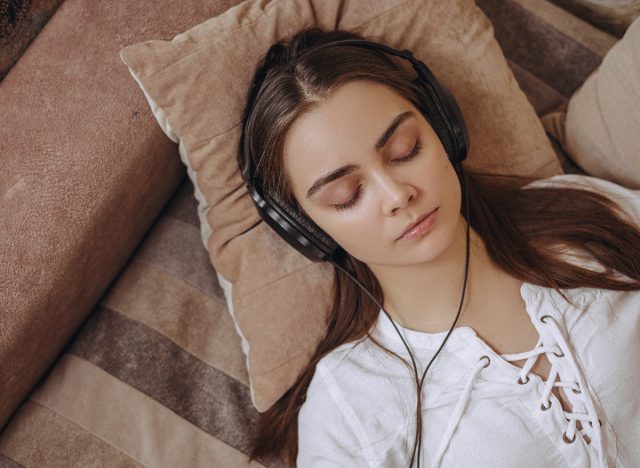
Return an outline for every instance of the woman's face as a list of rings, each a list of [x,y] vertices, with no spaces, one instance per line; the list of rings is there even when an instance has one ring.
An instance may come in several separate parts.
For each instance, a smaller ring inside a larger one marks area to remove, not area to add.
[[[464,220],[460,214],[461,192],[458,178],[439,139],[424,116],[405,98],[381,84],[363,81],[354,81],[342,85],[328,100],[295,121],[286,137],[284,145],[284,166],[292,185],[294,197],[314,222],[352,256],[370,265],[397,265],[430,261],[442,253],[453,241],[456,230]],[[408,225],[437,208],[435,223],[427,234],[417,239],[398,239]]]

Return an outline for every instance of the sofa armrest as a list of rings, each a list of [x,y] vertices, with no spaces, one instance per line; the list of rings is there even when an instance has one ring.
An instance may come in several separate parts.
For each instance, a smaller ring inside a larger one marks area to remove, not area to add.
[[[119,59],[118,52],[124,45],[151,37],[170,36],[189,25],[159,20],[170,16],[166,11],[155,20],[148,21],[149,3],[137,2],[113,6],[107,16],[90,1],[66,0],[0,84],[1,115],[0,120],[0,350],[0,429],[4,426],[15,409],[54,361],[123,267],[185,175],[175,144],[163,134],[148,111],[144,97]],[[145,16],[144,28],[138,21]]]

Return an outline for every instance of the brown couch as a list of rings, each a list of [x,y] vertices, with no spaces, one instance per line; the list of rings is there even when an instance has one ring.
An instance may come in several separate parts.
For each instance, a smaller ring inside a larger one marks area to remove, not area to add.
[[[118,56],[123,46],[155,38],[167,39],[237,4],[237,0],[210,2],[145,2],[65,0],[0,83],[2,110],[0,169],[0,466],[245,466],[257,413],[250,400],[245,358],[222,290],[202,244],[194,190],[174,144],[162,132],[149,111],[146,101]],[[616,39],[544,0],[476,0],[491,21],[514,75],[540,117],[564,103],[598,65]],[[585,172],[557,149],[566,172]]]

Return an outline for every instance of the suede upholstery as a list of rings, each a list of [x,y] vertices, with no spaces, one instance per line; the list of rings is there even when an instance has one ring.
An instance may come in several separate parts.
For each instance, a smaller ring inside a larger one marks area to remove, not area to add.
[[[181,5],[181,15],[174,17],[175,3],[164,0],[154,3],[152,10],[145,4],[122,2],[106,4],[77,0],[65,0],[0,85],[1,120],[0,221],[0,330],[0,428],[5,424],[11,413],[52,363],[123,267],[185,175],[174,143],[165,138],[147,111],[143,97],[117,55],[124,45],[152,36],[171,36],[228,8],[234,2],[218,3],[205,8],[197,1]],[[138,21],[144,16],[144,28]]]

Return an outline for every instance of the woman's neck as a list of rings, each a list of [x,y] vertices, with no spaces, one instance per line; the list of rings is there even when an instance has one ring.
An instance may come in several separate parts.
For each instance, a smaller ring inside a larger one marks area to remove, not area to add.
[[[385,300],[383,306],[393,319],[405,328],[431,333],[448,331],[452,326],[459,308],[464,283],[466,255],[466,221],[460,216],[460,222],[453,242],[441,255],[427,263],[396,267],[369,265],[381,285]],[[487,303],[487,294],[495,295],[495,284],[514,279],[498,268],[488,255],[484,243],[474,230],[470,229],[469,269],[463,306],[456,326],[472,326],[485,319],[472,312],[476,310],[484,310],[474,305]]]

